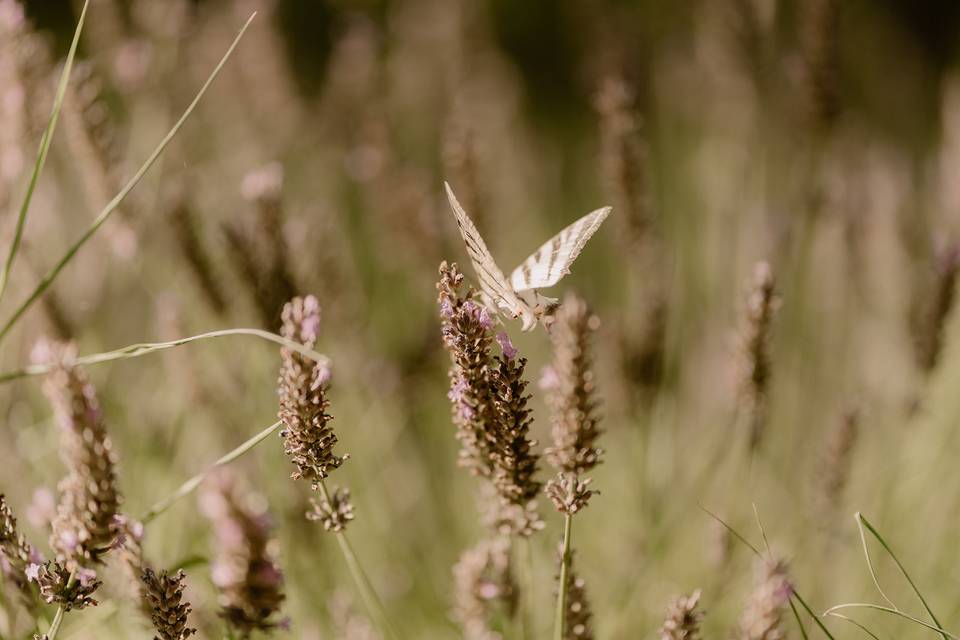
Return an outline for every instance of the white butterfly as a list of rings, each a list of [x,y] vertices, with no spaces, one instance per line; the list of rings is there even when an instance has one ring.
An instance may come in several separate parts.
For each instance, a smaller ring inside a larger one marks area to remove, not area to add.
[[[514,318],[523,319],[522,331],[532,331],[556,304],[558,299],[543,296],[536,289],[553,286],[570,271],[570,266],[578,256],[585,245],[609,214],[612,207],[603,207],[584,216],[564,229],[544,244],[514,270],[508,280],[496,264],[478,231],[457,200],[449,184],[445,183],[446,191],[487,305],[494,311],[505,310]]]

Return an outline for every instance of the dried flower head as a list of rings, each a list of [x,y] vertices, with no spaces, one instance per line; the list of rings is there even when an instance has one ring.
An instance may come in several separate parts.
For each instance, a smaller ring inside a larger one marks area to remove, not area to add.
[[[787,636],[783,628],[783,618],[793,591],[786,565],[780,561],[769,561],[762,564],[759,571],[755,589],[740,617],[735,636],[737,640],[781,640]]]
[[[510,543],[508,538],[499,537],[491,540],[485,540],[463,553],[453,570],[454,580],[454,605],[453,616],[462,629],[465,640],[501,640],[501,635],[492,629],[492,622],[499,611],[511,616],[516,608],[516,587],[512,574],[510,562]]]
[[[591,478],[581,479],[576,473],[566,472],[559,472],[556,478],[549,480],[544,491],[560,513],[572,515],[586,507],[591,496],[596,492],[587,488],[592,481]]]
[[[151,611],[152,622],[159,635],[154,640],[182,640],[196,633],[196,629],[187,628],[187,618],[191,610],[190,604],[182,601],[185,584],[185,573],[181,570],[172,576],[165,570],[159,574],[148,568],[143,571],[141,579],[144,586],[143,596]]]
[[[56,419],[62,430],[61,455],[69,473],[58,485],[60,499],[52,527],[51,545],[61,560],[83,564],[99,561],[102,554],[110,548],[115,535],[115,518],[122,500],[117,487],[116,467],[117,461],[110,438],[107,433],[95,389],[81,369],[73,364],[77,353],[71,345],[41,344],[35,352],[43,360],[53,363],[54,368],[45,382],[44,390],[53,407]]]
[[[88,606],[95,606],[99,603],[91,597],[101,584],[94,571],[77,567],[72,574],[64,563],[56,561],[52,562],[48,561],[40,564],[31,564],[27,570],[28,578],[38,583],[42,599],[49,604],[58,604],[68,611],[75,609],[82,609]]]
[[[331,376],[328,364],[316,362],[297,352],[285,347],[281,349],[282,362],[278,384],[280,404],[279,416],[285,425],[281,434],[286,452],[298,469],[291,476],[317,482],[325,478],[331,469],[338,468],[348,456],[336,456],[333,451],[338,439],[329,423],[332,418],[326,411],[330,406],[325,394]],[[315,345],[320,329],[320,306],[315,296],[295,297],[283,307],[282,336],[311,348]]]
[[[688,595],[679,596],[670,602],[665,620],[660,630],[660,640],[701,640],[700,625],[704,614],[698,609],[701,593],[699,589]]]
[[[23,604],[29,608],[33,607],[36,602],[36,595],[29,583],[26,573],[29,564],[38,562],[39,556],[35,549],[28,543],[24,535],[18,531],[17,521],[7,503],[4,495],[0,493],[0,568],[5,579],[10,581],[20,593]]]
[[[350,493],[348,489],[335,487],[328,493],[323,491],[319,500],[311,498],[312,510],[306,513],[307,520],[320,521],[327,531],[340,532],[344,530],[349,522],[354,519],[354,509],[350,501]]]
[[[568,562],[568,568],[566,576],[567,585],[566,594],[566,607],[564,617],[564,625],[563,636],[565,640],[592,640],[594,634],[591,624],[592,612],[587,594],[585,581],[577,574],[574,568],[574,552],[571,551]]]
[[[548,401],[552,411],[552,446],[546,450],[547,461],[559,471],[581,474],[594,468],[600,461],[602,450],[595,445],[600,432],[596,415],[598,403],[595,397],[595,378],[591,366],[590,344],[593,333],[599,328],[599,319],[591,313],[583,300],[571,294],[566,297],[558,310],[550,333],[554,351]]]
[[[771,374],[771,338],[773,321],[780,306],[780,298],[776,295],[773,273],[768,262],[758,262],[754,268],[754,282],[747,299],[746,311],[739,341],[739,369],[740,394],[751,425],[749,444],[751,450],[755,450],[761,444],[766,418],[766,404]]]
[[[231,476],[225,474],[213,479],[210,487],[201,495],[201,510],[213,524],[218,554],[212,568],[213,581],[220,591],[221,615],[242,638],[248,638],[255,630],[268,631],[284,623],[274,619],[284,599],[282,591],[283,575],[277,562],[271,529],[266,513],[248,506],[237,493]]]

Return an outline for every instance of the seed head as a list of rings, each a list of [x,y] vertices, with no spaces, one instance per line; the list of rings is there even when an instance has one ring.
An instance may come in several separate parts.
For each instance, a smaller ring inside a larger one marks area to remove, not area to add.
[[[51,545],[60,560],[83,564],[100,561],[100,557],[112,544],[115,534],[115,518],[122,500],[117,487],[116,468],[117,461],[110,438],[107,433],[95,389],[81,369],[73,364],[77,353],[72,345],[41,345],[37,351],[43,359],[55,365],[45,383],[44,390],[53,407],[56,419],[62,430],[61,456],[69,473],[58,485],[60,497],[56,515],[52,523]]]
[[[588,503],[591,496],[596,492],[587,488],[592,481],[591,478],[581,479],[576,473],[568,472],[559,472],[556,478],[549,480],[545,488],[545,492],[560,513],[572,515],[584,508]]]
[[[190,604],[182,601],[185,584],[185,573],[181,570],[171,577],[166,570],[157,574],[150,568],[144,570],[141,579],[144,586],[143,593],[144,599],[151,611],[152,622],[159,635],[153,640],[183,640],[196,633],[196,629],[187,628],[187,618],[191,610]]]
[[[49,604],[57,604],[63,606],[66,611],[74,609],[82,609],[88,606],[95,606],[99,603],[91,596],[101,584],[94,571],[80,567],[75,568],[71,582],[71,571],[65,564],[58,561],[48,561],[40,564],[31,564],[27,569],[26,575],[29,579],[38,583],[42,599]]]
[[[763,563],[759,571],[755,589],[740,617],[736,636],[736,640],[781,640],[786,637],[782,624],[785,611],[793,592],[786,565],[780,561]]]
[[[669,605],[666,618],[660,630],[660,640],[701,640],[700,625],[704,614],[698,610],[701,593],[699,589],[690,594],[677,597]]]
[[[312,510],[306,513],[307,520],[320,521],[327,531],[340,532],[344,530],[349,522],[354,519],[354,509],[350,501],[350,493],[348,489],[335,487],[329,493],[329,500],[326,493],[322,492],[319,500],[311,498]]]
[[[327,477],[330,470],[339,467],[348,456],[336,456],[333,451],[338,439],[329,423],[333,419],[327,412],[329,405],[326,394],[331,375],[327,364],[316,362],[284,346],[281,350],[282,363],[278,383],[278,391],[280,407],[279,416],[285,426],[280,435],[284,441],[284,449],[298,469],[291,476],[296,479],[306,479],[315,483]],[[311,348],[315,345],[320,329],[320,306],[315,296],[295,297],[283,307],[282,336]]]

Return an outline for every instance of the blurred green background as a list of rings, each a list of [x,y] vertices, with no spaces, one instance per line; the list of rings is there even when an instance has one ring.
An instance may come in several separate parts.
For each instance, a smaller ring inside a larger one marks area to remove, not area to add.
[[[755,561],[699,508],[717,512],[758,545],[754,504],[774,550],[791,562],[797,588],[818,612],[838,602],[877,601],[851,514],[862,509],[896,549],[948,630],[960,626],[951,543],[960,530],[953,511],[960,492],[954,457],[960,401],[952,300],[950,249],[960,238],[960,77],[956,72],[960,11],[958,2],[719,0],[715,2],[438,0],[308,2],[304,0],[92,0],[75,83],[27,224],[24,253],[4,304],[21,300],[136,168],[179,115],[251,11],[261,13],[197,112],[142,184],[2,346],[3,370],[21,367],[43,334],[76,340],[82,354],[238,325],[275,329],[279,305],[291,293],[314,293],[323,304],[324,326],[318,349],[334,358],[332,409],[341,450],[353,456],[331,479],[350,488],[358,512],[349,534],[404,637],[455,638],[460,634],[450,617],[451,568],[460,552],[484,536],[476,511],[477,482],[457,467],[434,285],[440,260],[456,260],[472,275],[441,185],[449,180],[506,270],[579,215],[607,203],[616,209],[556,291],[577,290],[603,320],[595,353],[607,453],[593,484],[601,493],[577,522],[578,565],[592,595],[597,638],[654,637],[669,597],[702,586],[709,636],[727,633],[750,590]],[[136,516],[213,460],[275,420],[278,354],[272,345],[239,336],[91,368],[118,452],[127,511]],[[293,638],[346,638],[326,606],[337,592],[354,593],[333,537],[303,518],[309,491],[293,481],[279,441],[272,437],[236,464],[248,488],[265,495],[277,529]],[[35,489],[54,489],[62,470],[52,417],[35,378],[2,386],[0,485],[34,541],[43,546],[42,508],[28,525]],[[774,323],[771,382],[763,445],[751,456],[737,378],[744,311],[754,263],[770,261],[783,305]],[[194,623],[204,638],[221,633],[208,569],[210,531],[191,497],[149,525],[146,552],[159,565],[187,564]],[[26,5],[43,44],[28,86],[23,129],[10,136],[30,164],[79,7],[75,2],[34,0]],[[69,615],[64,638],[150,637],[119,572],[113,572],[101,607]],[[537,615],[534,638],[549,634],[559,518],[543,500],[548,527],[534,539]],[[537,439],[549,441],[549,417],[536,381],[550,357],[548,337],[508,324],[531,377]],[[824,496],[832,432],[854,407],[860,424],[841,495]],[[854,614],[883,638],[928,633],[879,613]],[[887,560],[877,563],[883,587],[906,611],[922,613]],[[14,212],[29,173],[24,167],[0,187],[4,211]],[[860,632],[833,620],[837,638]],[[834,21],[819,22],[825,7],[838,9]],[[2,228],[9,239],[15,215],[7,214]]]

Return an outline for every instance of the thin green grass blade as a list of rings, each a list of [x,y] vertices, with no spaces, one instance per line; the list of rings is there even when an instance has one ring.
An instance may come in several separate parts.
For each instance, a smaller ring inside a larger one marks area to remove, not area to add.
[[[255,447],[281,426],[282,422],[277,421],[220,458],[210,466],[181,484],[179,488],[170,495],[154,504],[140,519],[143,524],[149,523],[167,510],[178,501],[189,495],[199,487],[204,479],[218,469],[234,461]]]
[[[251,328],[233,328],[213,331],[165,342],[132,344],[115,350],[77,357],[74,364],[83,366],[118,360],[134,358],[199,341],[237,335],[251,335],[281,345],[321,364],[330,364],[330,359],[326,356],[306,347],[300,343],[267,331]],[[0,384],[22,378],[46,374],[52,370],[53,365],[45,363],[30,365],[21,369],[0,374]]]
[[[951,640],[960,640],[959,637],[937,626],[924,621],[896,609],[881,605],[870,603],[847,603],[836,605],[824,612],[823,616],[834,615],[835,611],[846,609],[870,609],[885,612],[900,617],[936,632],[942,636]]]
[[[922,604],[922,605],[937,627],[941,627],[942,625],[934,613],[926,600],[898,558],[880,534],[872,525],[861,513],[857,512],[855,516],[858,526],[862,523],[873,535],[892,559]],[[884,597],[896,610],[896,606],[885,596]],[[876,580],[872,566],[869,567],[876,583]],[[867,554],[868,566],[870,565],[869,558],[869,554]],[[864,546],[865,554],[867,548],[864,540]],[[862,528],[861,530],[861,536],[863,539]]]
[[[121,190],[104,208],[78,240],[72,245],[49,272],[43,277],[34,290],[16,310],[0,331],[0,342],[6,336],[23,315],[54,281],[62,270],[73,258],[76,254],[107,220],[153,165],[195,109],[236,48],[244,34],[256,15],[255,11],[241,29],[226,52],[184,112],[143,164]]]
[[[0,299],[1,301],[7,288],[11,270],[20,246],[30,205],[40,175],[43,170],[64,99],[90,0],[85,0],[63,68],[61,72],[49,119],[42,135],[37,156],[24,198],[19,210],[12,241],[0,277]]]

